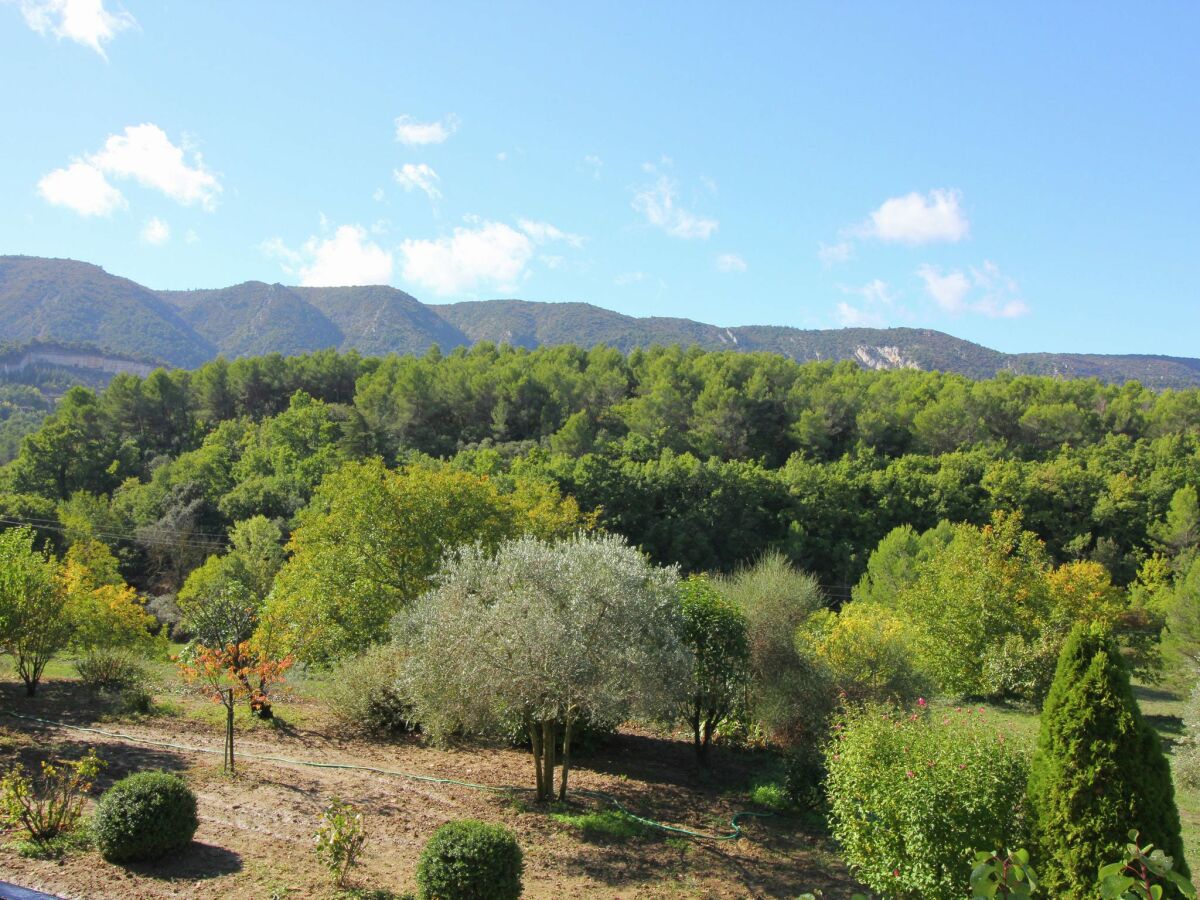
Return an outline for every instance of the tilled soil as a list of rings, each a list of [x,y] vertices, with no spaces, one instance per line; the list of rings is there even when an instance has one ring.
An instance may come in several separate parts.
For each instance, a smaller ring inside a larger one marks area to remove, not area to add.
[[[76,759],[92,746],[107,763],[96,792],[132,771],[154,768],[180,772],[197,792],[201,825],[191,848],[172,860],[126,868],[108,864],[92,851],[50,861],[21,858],[12,848],[0,848],[0,879],[71,898],[249,898],[337,896],[313,851],[313,834],[319,811],[334,795],[363,809],[369,834],[362,862],[350,879],[355,888],[402,892],[415,889],[414,873],[421,848],[437,825],[466,816],[505,824],[517,833],[526,858],[525,895],[530,898],[787,897],[818,889],[831,898],[848,897],[855,887],[826,837],[807,833],[795,819],[746,819],[743,839],[721,842],[655,836],[622,841],[585,839],[576,828],[555,821],[523,791],[494,793],[370,772],[252,760],[247,754],[267,754],[324,763],[354,764],[522,789],[533,781],[529,754],[508,748],[432,747],[415,737],[389,743],[339,737],[334,726],[258,728],[237,735],[238,776],[221,774],[221,733],[208,724],[176,716],[101,721],[74,683],[48,682],[37,699],[26,700],[11,683],[0,685],[0,709],[94,727],[138,738],[215,749],[215,755],[170,748],[0,716],[0,768],[18,759],[28,765],[48,756]],[[638,815],[711,833],[726,832],[732,814],[747,807],[742,790],[755,762],[751,754],[717,753],[712,773],[697,772],[688,743],[626,729],[600,751],[576,761],[571,788],[608,792]],[[595,801],[580,798],[571,812],[596,808]]]

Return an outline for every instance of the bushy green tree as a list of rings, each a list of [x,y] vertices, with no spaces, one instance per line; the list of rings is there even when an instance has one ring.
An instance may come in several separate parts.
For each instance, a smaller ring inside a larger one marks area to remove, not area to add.
[[[18,673],[24,682],[28,696],[34,697],[46,665],[66,645],[73,630],[66,586],[61,582],[58,562],[35,548],[35,535],[31,528],[19,527],[0,532],[0,649],[12,656]]]
[[[1155,731],[1142,716],[1130,684],[1129,673],[1113,637],[1099,627],[1079,625],[1073,630],[1061,654],[1054,680],[1045,704],[1027,791],[1043,883],[1050,896],[1078,900],[1095,897],[1097,863],[1121,856],[1129,829],[1137,829],[1143,838],[1177,860],[1177,868],[1187,874],[1169,766]]]
[[[745,617],[738,607],[723,596],[705,576],[691,576],[680,584],[679,598],[682,639],[693,655],[691,678],[686,686],[685,717],[692,730],[698,763],[707,765],[713,734],[719,722],[732,712],[739,700],[743,699],[748,676],[749,650]]]

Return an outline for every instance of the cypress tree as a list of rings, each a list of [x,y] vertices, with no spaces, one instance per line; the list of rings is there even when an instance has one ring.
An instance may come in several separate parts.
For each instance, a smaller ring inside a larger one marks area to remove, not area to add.
[[[1049,897],[1079,899],[1095,897],[1098,867],[1122,857],[1130,828],[1139,830],[1141,844],[1151,843],[1175,859],[1177,870],[1187,876],[1170,768],[1156,733],[1144,719],[1133,694],[1128,670],[1110,633],[1081,624],[1072,632],[1060,655],[1054,680],[1042,711],[1040,732],[1027,788],[1043,885]]]

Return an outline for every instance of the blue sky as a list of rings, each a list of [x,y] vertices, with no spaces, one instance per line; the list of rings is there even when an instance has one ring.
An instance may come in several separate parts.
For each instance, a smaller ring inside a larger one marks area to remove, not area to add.
[[[590,302],[631,314],[683,316],[724,325],[905,325],[936,328],[1004,350],[1147,352],[1200,356],[1200,148],[1200,4],[542,3],[375,4],[0,0],[0,211],[0,252],[75,257],[158,288],[215,287],[252,279],[290,283],[390,283],[427,302],[503,297]]]

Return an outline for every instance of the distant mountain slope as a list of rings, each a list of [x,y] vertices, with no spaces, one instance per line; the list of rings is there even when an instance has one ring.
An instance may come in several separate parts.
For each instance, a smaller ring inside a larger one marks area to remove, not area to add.
[[[341,350],[355,349],[366,355],[379,355],[389,353],[422,353],[435,342],[444,350],[473,342],[463,332],[438,314],[439,307],[426,306],[408,294],[388,286],[329,288],[296,287],[291,290],[322,312],[344,334]]]
[[[933,330],[909,328],[805,330],[780,326],[719,327],[681,318],[632,317],[589,304],[496,300],[429,305],[388,286],[309,288],[249,282],[226,288],[190,291],[153,291],[89,264],[68,260],[0,255],[0,343],[19,345],[40,341],[90,347],[92,355],[76,353],[75,361],[101,372],[127,369],[129,359],[192,367],[221,353],[229,358],[274,352],[293,354],[330,348],[372,355],[425,352],[434,342],[444,350],[485,340],[532,348],[543,344],[610,345],[625,351],[654,344],[696,345],[706,349],[776,352],[797,360],[852,360],[865,367],[939,369],[982,379],[1005,370],[1019,373],[1098,378],[1115,384],[1134,379],[1154,388],[1200,386],[1200,360],[1149,355],[1007,354]]]
[[[87,343],[115,351],[152,357],[179,366],[196,366],[215,355],[215,347],[195,332],[172,307],[154,293],[132,281],[109,274],[97,266],[71,260],[0,256],[0,340],[7,343],[40,340],[70,343]]]
[[[341,331],[325,314],[287,287],[252,281],[221,289],[174,292],[158,291],[159,296],[179,309],[183,318],[221,354],[231,358],[278,352],[285,355],[295,355],[341,345],[343,337]]]

